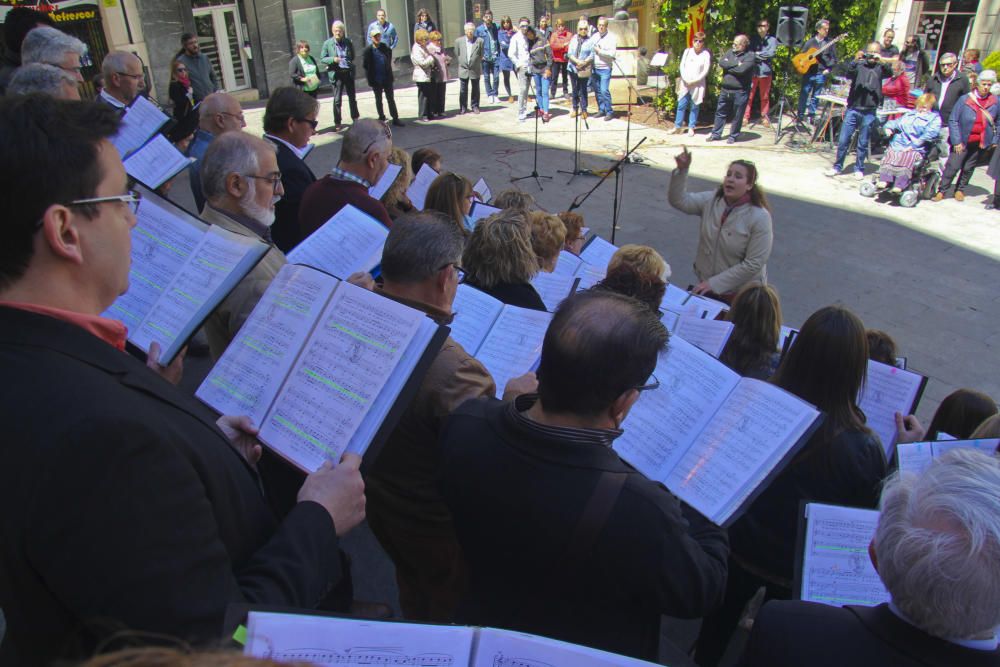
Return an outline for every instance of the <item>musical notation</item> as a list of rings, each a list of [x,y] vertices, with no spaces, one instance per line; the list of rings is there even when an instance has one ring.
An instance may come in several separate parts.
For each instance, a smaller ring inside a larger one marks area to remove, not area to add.
[[[382,250],[389,230],[377,220],[352,205],[346,205],[318,229],[288,253],[287,258],[289,262],[312,266],[344,279],[358,271],[369,271],[380,263]]]
[[[614,254],[618,249],[617,247],[600,237],[594,235],[587,243],[581,252],[580,258],[587,263],[598,267],[602,267],[606,268]]]
[[[384,665],[422,667],[452,667],[455,663],[453,655],[431,654],[410,655],[398,649],[377,647],[373,648],[361,647],[359,648],[349,648],[342,651],[310,648],[288,649],[273,653],[269,657],[279,661],[298,661],[323,664],[353,666]]]
[[[869,360],[865,384],[858,398],[858,404],[866,417],[868,426],[879,436],[888,458],[896,441],[895,413],[899,412],[904,415],[910,414],[922,385],[923,378],[918,374],[874,361]]]
[[[531,284],[535,288],[549,312],[554,312],[562,301],[572,294],[577,281],[574,276],[559,275],[552,273],[540,272],[531,280]]]
[[[490,332],[477,351],[475,356],[488,370],[496,385],[498,398],[502,398],[504,388],[509,380],[530,371],[539,360],[545,333],[552,317],[550,313],[515,307],[507,305],[497,319]]]
[[[460,284],[457,289],[452,308],[454,312],[454,318],[450,325],[452,338],[460,344],[470,355],[475,355],[505,305],[500,301],[477,289],[465,284]]]

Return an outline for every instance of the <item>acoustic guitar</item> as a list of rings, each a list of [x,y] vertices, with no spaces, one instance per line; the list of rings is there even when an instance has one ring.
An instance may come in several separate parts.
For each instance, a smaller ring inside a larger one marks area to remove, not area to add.
[[[821,48],[810,47],[807,51],[795,55],[792,59],[793,66],[799,74],[805,75],[812,66],[816,64],[819,55],[846,37],[848,33],[844,33],[832,40]]]

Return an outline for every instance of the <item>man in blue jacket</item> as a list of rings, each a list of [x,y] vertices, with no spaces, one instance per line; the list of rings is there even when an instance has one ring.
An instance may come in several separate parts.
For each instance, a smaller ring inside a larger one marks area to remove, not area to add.
[[[391,50],[394,50],[398,42],[398,34],[396,29],[392,23],[387,20],[386,10],[379,8],[376,13],[376,20],[370,23],[366,31],[366,45],[371,45],[373,41],[372,37],[373,33],[373,29],[377,27],[381,36],[381,42]]]
[[[769,120],[770,100],[770,92],[773,76],[771,62],[775,55],[778,44],[776,38],[769,34],[769,22],[765,17],[757,22],[757,33],[751,37],[749,50],[754,54],[755,61],[753,78],[743,120],[744,123],[749,123],[754,97],[759,89],[760,95],[760,115],[763,125],[767,128],[772,127]]]
[[[498,27],[493,21],[493,15],[490,10],[486,10],[483,15],[483,22],[475,29],[475,36],[483,40],[482,70],[487,94],[488,102],[495,105],[498,101],[499,73],[498,56],[499,52]]]

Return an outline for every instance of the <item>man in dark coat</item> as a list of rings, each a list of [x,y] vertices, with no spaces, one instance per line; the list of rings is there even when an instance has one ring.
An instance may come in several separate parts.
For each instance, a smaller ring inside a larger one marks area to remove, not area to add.
[[[740,34],[734,38],[732,48],[724,54],[719,64],[723,72],[722,88],[718,99],[714,125],[711,133],[707,138],[708,142],[720,140],[725,123],[731,121],[730,133],[727,142],[731,144],[736,142],[739,137],[753,79],[756,59],[754,52],[749,50],[750,39],[745,35]]]
[[[404,122],[400,121],[394,97],[392,63],[392,49],[382,41],[382,30],[376,22],[370,29],[370,37],[371,41],[365,48],[362,54],[362,62],[368,83],[374,92],[377,112],[379,120],[385,122],[386,118],[383,107],[383,93],[387,101],[393,125],[399,127],[404,126]]]

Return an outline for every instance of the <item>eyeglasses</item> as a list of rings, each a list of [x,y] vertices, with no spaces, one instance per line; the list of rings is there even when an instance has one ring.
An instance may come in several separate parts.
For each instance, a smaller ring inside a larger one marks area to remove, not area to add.
[[[651,376],[653,382],[643,385],[632,387],[638,392],[658,389],[660,386],[660,382],[655,375]]]
[[[68,67],[60,65],[55,66],[67,72],[74,72],[78,74],[82,74],[82,67],[80,66],[72,67]]]
[[[704,43],[704,40],[702,39],[695,39],[694,38],[693,43]]]
[[[276,188],[281,181],[282,175],[279,171],[279,173],[262,176],[251,174],[244,174],[243,176],[247,178],[252,178],[267,181],[271,184],[272,188]]]
[[[243,113],[236,114],[228,112],[220,111],[219,114],[237,118],[245,125],[245,117]]]
[[[179,72],[185,72],[189,71],[185,68],[183,67],[179,67],[174,71]]]
[[[138,80],[144,78],[144,74],[132,74],[124,72],[116,72],[116,74]],[[182,71],[181,69],[177,71]]]
[[[299,118],[295,118],[296,122],[301,122],[308,123],[314,131],[318,126],[318,120],[314,119]]]
[[[85,206],[95,205],[103,203],[116,202],[127,204],[130,211],[134,216],[137,212],[142,199],[141,192],[134,190],[129,190],[126,194],[119,195],[90,198],[74,200],[64,205],[68,207]],[[41,219],[35,223],[35,229],[41,228],[45,220]]]
[[[392,134],[391,129],[387,124],[382,125],[383,135],[391,142],[392,138]],[[380,140],[380,137],[371,141],[361,154],[366,155],[371,148]]]

